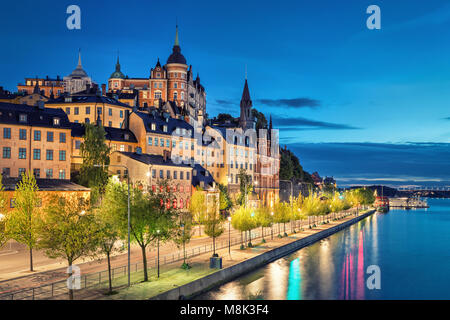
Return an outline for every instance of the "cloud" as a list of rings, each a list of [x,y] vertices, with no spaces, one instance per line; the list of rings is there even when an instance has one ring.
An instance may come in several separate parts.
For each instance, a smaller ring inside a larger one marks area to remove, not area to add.
[[[237,105],[237,103],[233,102],[235,101],[220,99],[216,99],[215,101],[217,105],[226,106],[233,105]]]
[[[450,117],[446,117],[446,118],[443,119],[445,120],[450,120]]]
[[[418,142],[396,143],[382,143],[359,142],[355,143],[296,143],[288,144],[288,148],[294,151],[299,158],[303,167],[310,172],[317,171],[323,176],[334,176],[341,185],[364,184],[380,184],[396,186],[405,185],[418,185],[441,186],[450,185],[450,167],[447,162],[450,157],[450,143]]]
[[[319,121],[308,119],[301,117],[291,117],[273,116],[274,127],[281,128],[290,128],[300,130],[326,130],[324,129],[333,130],[349,130],[362,129],[348,125],[328,122]]]
[[[296,98],[292,99],[260,99],[256,100],[256,102],[264,105],[275,107],[276,106],[285,106],[295,108],[307,108],[305,107],[315,108],[320,106],[320,101],[314,99],[306,98]]]

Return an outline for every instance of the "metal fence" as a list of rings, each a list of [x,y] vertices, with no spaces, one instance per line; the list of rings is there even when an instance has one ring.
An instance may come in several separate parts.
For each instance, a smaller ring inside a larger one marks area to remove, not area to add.
[[[0,295],[0,300],[48,300],[68,294],[67,278],[56,282]],[[271,227],[264,228],[264,238],[269,239],[284,233],[285,231],[291,233],[302,228],[309,228],[309,226],[318,225],[334,219],[340,219],[352,214],[358,215],[358,211],[352,210],[348,210],[343,212],[329,214],[325,216],[312,216],[305,220],[299,220],[284,224],[276,224]],[[103,271],[81,275],[79,290],[93,288],[109,282],[108,270]],[[244,237],[241,232],[240,237],[236,238],[224,239],[216,240],[215,250],[219,250],[240,244],[250,240],[248,237]],[[213,251],[213,245],[212,243],[186,249],[186,259],[190,258]],[[160,266],[166,265],[183,260],[183,251],[181,250],[175,253],[160,256]],[[111,269],[111,276],[112,280],[122,277],[127,275],[127,265],[116,267]],[[139,262],[130,265],[130,272],[137,272],[143,270],[143,262]],[[259,230],[251,230],[251,241],[262,238],[261,227]],[[148,259],[148,270],[151,270],[150,265],[153,265],[153,259]],[[154,268],[157,268],[158,261],[155,256],[154,263]]]

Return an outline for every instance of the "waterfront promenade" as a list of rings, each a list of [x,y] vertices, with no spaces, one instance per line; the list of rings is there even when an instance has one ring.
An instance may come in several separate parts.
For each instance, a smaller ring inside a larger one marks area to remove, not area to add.
[[[103,282],[85,289],[75,291],[75,299],[146,299],[172,289],[206,276],[217,271],[209,268],[209,258],[212,253],[208,251],[205,253],[200,253],[193,257],[189,258],[188,262],[194,267],[187,271],[180,268],[181,262],[177,261],[172,263],[167,263],[161,267],[161,277],[157,280],[155,265],[150,264],[149,274],[150,276],[150,281],[146,283],[138,283],[143,279],[143,274],[142,270],[132,271],[132,282],[135,284],[130,288],[126,288],[126,279],[125,268],[120,274],[115,276],[113,284],[118,294],[110,296],[105,296],[104,293],[107,285],[106,280],[106,274],[103,275]],[[274,249],[282,247],[288,244],[315,234],[347,222],[355,217],[354,212],[349,212],[347,216],[339,220],[335,221],[330,220],[329,224],[320,224],[311,229],[308,228],[307,221],[302,221],[303,231],[299,232],[297,223],[297,233],[293,233],[291,229],[291,224],[286,224],[286,229],[289,235],[288,237],[278,238],[278,226],[273,228],[273,240],[271,236],[271,228],[265,229],[265,235],[266,243],[261,243],[260,234],[253,234],[259,238],[253,241],[255,248],[248,248],[244,250],[240,250],[240,237],[236,239],[237,241],[231,248],[231,254],[229,254],[228,244],[216,252],[223,258],[223,268],[230,267]],[[49,289],[43,290],[35,290],[35,299],[67,299],[66,289],[63,284],[55,289],[52,288],[52,296],[49,296]],[[31,292],[29,291],[25,294],[20,295],[15,295],[14,299],[31,299]],[[281,232],[283,234],[283,226],[280,226]]]

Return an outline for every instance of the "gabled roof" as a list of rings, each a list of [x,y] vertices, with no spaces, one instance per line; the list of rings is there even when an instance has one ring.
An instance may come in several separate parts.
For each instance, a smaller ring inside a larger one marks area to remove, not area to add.
[[[192,184],[193,186],[197,186],[201,184],[202,181],[205,185],[212,186],[213,186],[214,180],[209,171],[199,164],[195,164],[193,168],[195,171],[196,175],[195,176],[193,172],[192,179]],[[208,176],[206,176],[206,172],[208,172]]]
[[[164,161],[164,157],[160,155],[142,154],[130,152],[126,152],[116,151],[118,152],[137,161],[150,165],[172,166],[175,167],[191,168],[191,166],[182,163],[178,164],[172,161],[170,157],[169,157],[165,160]]]
[[[31,125],[39,127],[71,129],[70,123],[66,114],[62,109],[46,108],[40,108],[36,106],[21,105],[19,104],[4,103],[0,102],[0,123],[24,125]],[[26,114],[27,118],[25,122],[20,122],[18,117],[22,114]],[[59,125],[54,125],[54,118],[59,118]]]
[[[127,129],[122,129],[110,127],[104,127],[106,134],[106,140],[113,141],[127,142],[136,143],[138,142],[136,137],[133,132]],[[71,123],[71,137],[83,137],[85,133],[85,129],[83,125],[79,123]],[[125,135],[128,135],[128,139],[129,140],[125,139]]]

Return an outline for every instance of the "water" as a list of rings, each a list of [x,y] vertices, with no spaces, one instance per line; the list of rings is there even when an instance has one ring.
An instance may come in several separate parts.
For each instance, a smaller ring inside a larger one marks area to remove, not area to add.
[[[428,199],[429,209],[405,210],[392,210],[385,214],[377,213],[340,232],[278,260],[198,297],[198,299],[269,299],[286,300],[321,299],[450,299],[450,199]],[[381,288],[369,290],[366,284],[371,274],[367,274],[367,268],[372,265],[379,266]]]

